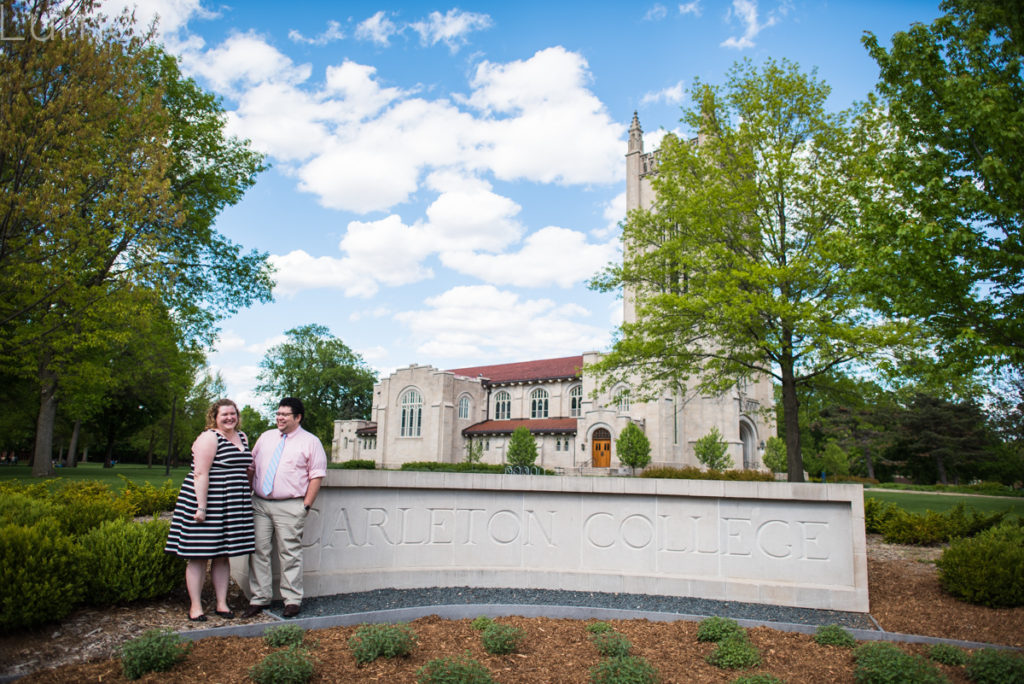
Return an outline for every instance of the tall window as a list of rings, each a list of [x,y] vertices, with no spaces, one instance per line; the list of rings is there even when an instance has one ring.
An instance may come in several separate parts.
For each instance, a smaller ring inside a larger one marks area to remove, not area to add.
[[[506,391],[500,391],[495,396],[495,410],[494,415],[496,420],[506,420],[510,419],[511,409],[511,395]]]
[[[416,390],[409,390],[402,396],[401,403],[401,429],[400,436],[405,437],[418,437],[421,435],[422,417],[422,395]]]
[[[531,418],[535,419],[548,417],[548,411],[549,395],[546,390],[538,388],[532,391],[530,395],[531,403]]]
[[[580,417],[582,413],[582,385],[577,385],[572,387],[569,394],[570,398],[570,417]]]
[[[458,417],[461,419],[468,419],[470,415],[470,401],[468,397],[463,396],[459,399],[458,408]]]
[[[628,413],[630,409],[629,394],[628,389],[620,389],[617,393],[615,397],[616,406],[619,413]]]

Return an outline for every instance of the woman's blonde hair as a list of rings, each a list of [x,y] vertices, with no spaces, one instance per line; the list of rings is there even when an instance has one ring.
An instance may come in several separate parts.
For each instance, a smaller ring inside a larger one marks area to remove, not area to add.
[[[206,429],[211,429],[216,427],[216,419],[220,408],[224,406],[230,406],[234,408],[239,417],[238,427],[240,427],[241,421],[241,416],[237,406],[232,400],[226,398],[215,401],[208,410],[206,416]]]

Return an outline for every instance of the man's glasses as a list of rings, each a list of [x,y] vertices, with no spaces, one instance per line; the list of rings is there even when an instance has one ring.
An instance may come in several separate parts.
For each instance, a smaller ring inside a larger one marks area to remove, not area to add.
[[[288,417],[294,415],[293,413],[287,412],[278,412],[274,415],[277,417]]]

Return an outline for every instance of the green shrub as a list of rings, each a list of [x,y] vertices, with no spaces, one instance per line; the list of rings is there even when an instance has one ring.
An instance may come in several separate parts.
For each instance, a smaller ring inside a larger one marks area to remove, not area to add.
[[[591,641],[602,656],[609,657],[622,657],[628,655],[632,645],[626,636],[614,631],[596,633],[591,636]]]
[[[832,624],[830,625],[823,625],[818,627],[813,638],[816,643],[823,645],[829,645],[852,648],[858,644],[851,634],[839,625]]]
[[[855,663],[854,679],[859,684],[891,684],[897,682],[912,682],[916,684],[948,684],[947,680],[936,667],[923,658],[905,652],[889,642],[871,642],[858,646],[853,652]]]
[[[763,459],[764,464],[774,473],[787,473],[788,469],[788,459],[787,448],[784,440],[776,435],[768,438],[765,449]]]
[[[927,654],[930,659],[943,664],[953,666],[957,666],[964,665],[968,659],[967,653],[961,648],[948,644],[933,644],[927,648]]]
[[[492,618],[482,615],[480,615],[472,621],[471,626],[475,629],[481,631],[493,623]]]
[[[428,461],[426,462],[408,462],[401,465],[400,469],[404,471],[456,472],[479,473],[502,474],[505,472],[505,466],[501,464],[473,463],[462,462],[458,463],[444,463]],[[553,471],[544,471],[543,474],[554,474]]]
[[[509,654],[516,650],[519,643],[525,635],[524,630],[513,626],[492,622],[483,631],[481,636],[483,648],[489,653],[499,655]]]
[[[624,656],[605,659],[591,669],[590,674],[590,683],[595,684],[655,684],[659,678],[657,670],[644,658],[636,656]]]
[[[784,680],[767,673],[757,673],[759,674],[748,675],[739,677],[732,681],[732,684],[784,684]]]
[[[746,633],[736,620],[730,618],[712,617],[701,621],[698,626],[697,636],[698,642],[718,642],[730,636],[738,634],[742,635]]]
[[[723,480],[736,481],[774,481],[774,475],[770,472],[766,472],[758,470],[744,469],[722,471],[718,470],[706,470],[695,467],[690,466],[681,468],[671,467],[646,468],[638,477],[669,479]]]
[[[694,445],[696,459],[710,470],[724,470],[733,466],[733,459],[727,454],[728,446],[724,441],[720,432],[717,427],[713,427],[706,435],[697,439]]]
[[[963,502],[959,502],[956,506],[942,513],[927,511],[922,514],[911,514],[899,508],[884,524],[882,530],[885,541],[889,543],[923,545],[934,545],[946,542],[956,538],[973,536],[984,530],[998,525],[1005,517],[1006,512],[986,514],[967,508]]]
[[[1014,524],[1006,524],[987,530],[972,538],[956,540],[945,550],[937,562],[940,583],[951,594],[967,602],[993,607],[1010,607],[1024,605],[1024,528]]]
[[[895,503],[874,497],[865,496],[864,501],[865,523],[865,532],[882,534],[890,519],[905,511]]]
[[[251,667],[248,672],[250,678],[258,684],[304,684],[311,679],[314,671],[315,661],[307,651],[300,647],[293,646],[286,649],[276,651],[267,655],[261,662]]]
[[[142,636],[127,642],[118,650],[124,676],[130,680],[135,680],[150,672],[164,672],[169,670],[177,663],[186,657],[192,647],[192,643],[185,640],[179,634],[167,629],[154,629],[145,632]]]
[[[76,537],[98,527],[105,522],[133,517],[134,511],[130,501],[116,495],[107,485],[94,481],[63,482],[52,492],[52,500],[60,511],[59,519],[62,526],[69,535]]]
[[[353,459],[338,463],[328,463],[328,469],[367,469],[371,470],[376,469],[376,461],[369,459]]]
[[[400,656],[408,656],[415,647],[417,638],[414,632],[406,623],[390,625],[382,624],[363,625],[358,628],[348,642],[357,663],[363,664],[371,662],[379,657],[390,658]]]
[[[597,634],[614,631],[613,627],[607,623],[598,621],[598,622],[590,623],[586,625],[586,631],[592,634]]]
[[[151,516],[166,511],[173,510],[180,489],[170,479],[166,480],[160,488],[154,487],[151,483],[147,482],[141,485],[135,483],[123,475],[118,475],[125,484],[120,496],[121,505],[124,509],[130,511],[132,516]]]
[[[297,625],[293,624],[284,624],[267,629],[264,633],[263,637],[265,642],[271,647],[278,648],[288,646],[300,646],[304,640],[305,630]]]
[[[970,680],[976,684],[1024,684],[1024,658],[1021,654],[1003,650],[991,649],[980,649],[969,658],[966,667],[966,673]]]
[[[760,662],[760,655],[756,647],[750,642],[745,633],[740,633],[727,636],[718,643],[718,647],[705,658],[709,664],[726,669],[743,669],[757,666]]]
[[[85,598],[91,605],[106,605],[164,596],[183,583],[185,560],[163,552],[170,524],[164,520],[154,520],[144,523],[136,523],[129,520],[119,519],[105,522],[81,536],[79,540],[82,550],[81,572],[86,586]]]
[[[468,651],[463,656],[434,659],[417,670],[417,684],[493,684],[494,681],[486,667],[471,657]]]
[[[35,498],[21,491],[5,491],[0,493],[0,525],[14,524],[27,527],[34,525],[45,517],[52,517],[55,521],[59,515],[59,511],[52,502],[46,499]]]
[[[507,464],[514,466],[533,466],[537,458],[537,448],[536,439],[527,427],[523,426],[519,426],[513,431],[509,440],[506,455]]]
[[[71,613],[82,595],[84,578],[79,563],[80,549],[63,531],[55,519],[46,517],[33,526],[7,525],[0,527],[0,602],[0,632],[7,632],[62,619]]]

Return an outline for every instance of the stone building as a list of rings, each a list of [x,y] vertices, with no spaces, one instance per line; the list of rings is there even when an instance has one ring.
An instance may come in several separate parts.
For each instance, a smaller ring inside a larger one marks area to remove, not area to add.
[[[537,465],[567,473],[607,472],[621,467],[614,443],[628,423],[633,422],[644,431],[652,446],[652,465],[697,465],[693,444],[716,426],[727,442],[735,467],[763,468],[764,442],[775,433],[772,386],[766,377],[717,396],[682,396],[666,393],[653,402],[630,401],[630,385],[623,383],[595,397],[597,381],[583,370],[599,358],[599,352],[585,352],[577,356],[442,370],[414,364],[396,371],[375,385],[371,420],[336,420],[331,460],[369,459],[388,469],[412,461],[459,462],[465,460],[470,441],[480,443],[483,463],[503,463],[511,432],[521,424],[529,428],[538,445]],[[634,113],[627,150],[627,209],[651,206],[654,197],[649,178],[657,171],[657,152],[643,153],[642,130]],[[634,296],[626,291],[624,298],[624,321],[635,320]]]

